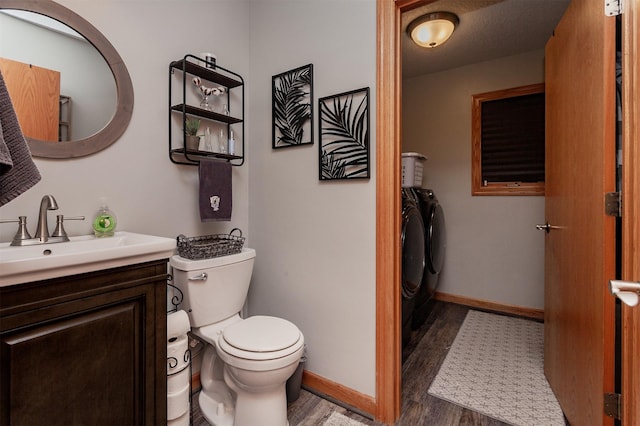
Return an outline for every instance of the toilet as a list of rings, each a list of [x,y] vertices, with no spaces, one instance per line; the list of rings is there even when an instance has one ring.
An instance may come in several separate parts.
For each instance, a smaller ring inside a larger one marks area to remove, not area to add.
[[[254,249],[244,247],[240,253],[203,260],[190,260],[174,254],[170,260],[174,283],[183,293],[183,301],[180,307],[188,313],[191,325],[191,333],[206,344],[203,356],[200,377],[202,389],[199,398],[201,412],[208,422],[215,426],[287,426],[286,380],[295,372],[304,350],[304,336],[294,324],[284,319],[270,316],[254,316],[242,318],[241,313],[248,291],[256,253]]]

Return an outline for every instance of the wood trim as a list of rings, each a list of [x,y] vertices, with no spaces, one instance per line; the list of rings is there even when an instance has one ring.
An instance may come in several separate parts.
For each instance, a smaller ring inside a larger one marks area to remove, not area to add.
[[[327,396],[363,411],[372,415],[376,412],[376,401],[373,397],[366,395],[340,384],[315,374],[306,370],[303,370],[302,382],[304,386]]]
[[[191,380],[191,393],[193,394],[199,391],[201,387],[200,375],[200,371],[192,375]]]
[[[522,182],[517,186],[511,186],[507,183],[490,183],[486,186],[482,185],[482,129],[481,108],[482,102],[540,93],[544,93],[545,89],[545,83],[538,83],[529,85],[506,89],[476,94],[472,95],[472,160],[471,169],[472,180],[471,187],[473,196],[485,195],[504,196],[515,196],[538,195],[544,196],[545,192],[545,187],[544,182],[540,183],[532,183]]]
[[[479,168],[477,166],[478,172],[474,170],[472,180],[472,196],[545,196],[545,188],[544,183],[533,183],[519,182],[517,186],[510,186],[510,184],[504,183],[490,183],[485,186],[474,183],[481,180]],[[472,158],[474,163],[478,163],[480,160],[475,160],[476,152],[474,151]],[[478,150],[478,156],[480,155]]]
[[[401,270],[400,238],[401,220],[401,154],[401,49],[400,45],[401,13],[429,3],[436,0],[377,0],[377,12],[376,141],[376,324],[376,387],[375,410],[376,420],[385,423],[393,423],[401,414],[401,305],[400,292]]]
[[[637,95],[640,91],[640,68],[639,64],[640,46],[640,33],[638,26],[640,19],[640,4],[636,1],[627,1],[625,5],[625,11],[622,16],[623,82],[623,163],[622,262],[622,280],[640,282],[640,143],[640,131],[637,118],[640,117],[640,102]],[[622,393],[623,402],[622,425],[627,426],[640,424],[640,357],[640,307],[631,308],[623,304],[622,313]]]
[[[445,302],[449,302],[480,309],[487,310],[529,318],[536,320],[544,320],[544,310],[530,308],[514,305],[502,304],[480,299],[467,298],[467,297],[444,293],[436,292],[433,299]]]
[[[413,0],[395,0],[395,4],[397,9],[403,12],[406,12],[432,2],[436,0],[427,1]]]
[[[400,168],[401,157],[400,152],[400,84],[401,80],[400,65],[400,40],[399,36],[400,12],[394,3],[387,0],[377,0],[377,38],[376,167],[376,357],[376,395],[375,414],[376,420],[386,423],[392,423],[400,416],[401,402],[401,312],[400,286],[401,276],[400,231],[401,227]]]

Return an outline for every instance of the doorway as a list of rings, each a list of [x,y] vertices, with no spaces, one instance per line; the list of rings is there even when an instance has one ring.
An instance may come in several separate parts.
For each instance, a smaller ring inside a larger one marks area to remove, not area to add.
[[[401,368],[400,339],[401,335],[400,262],[400,165],[401,115],[400,98],[401,74],[399,32],[402,12],[430,2],[419,0],[377,0],[377,63],[377,89],[379,94],[376,109],[377,118],[377,201],[376,285],[377,299],[377,348],[376,417],[379,421],[391,423],[399,417],[401,405],[400,384]],[[625,86],[625,157],[627,166],[625,171],[624,186],[629,202],[625,204],[623,214],[626,229],[623,238],[623,279],[640,281],[640,232],[637,218],[640,213],[640,157],[637,144],[640,132],[637,125],[639,101],[630,95],[639,91],[638,62],[638,5],[631,1],[623,25],[623,37],[626,41],[625,70],[626,79]],[[640,313],[637,309],[623,309],[623,320],[626,330],[623,340],[623,368],[626,371],[638,371],[638,358],[633,356],[640,346],[638,332]],[[640,421],[638,402],[640,393],[637,375],[630,374],[623,382],[623,391],[633,403],[624,406],[626,423],[634,424]]]

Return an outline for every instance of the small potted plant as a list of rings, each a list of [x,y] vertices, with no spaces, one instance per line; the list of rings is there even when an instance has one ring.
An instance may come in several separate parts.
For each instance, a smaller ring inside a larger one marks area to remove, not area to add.
[[[198,150],[199,147],[200,137],[197,133],[199,129],[200,125],[200,119],[191,118],[187,117],[185,121],[185,144],[187,150]]]

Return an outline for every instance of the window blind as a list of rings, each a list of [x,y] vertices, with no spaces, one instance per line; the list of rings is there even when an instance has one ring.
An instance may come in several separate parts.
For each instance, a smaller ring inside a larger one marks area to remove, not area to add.
[[[544,93],[531,94],[482,102],[481,113],[482,130],[481,134],[482,155],[481,159],[482,175],[483,182],[491,183],[496,182],[544,182],[545,168],[545,122],[545,97]]]

